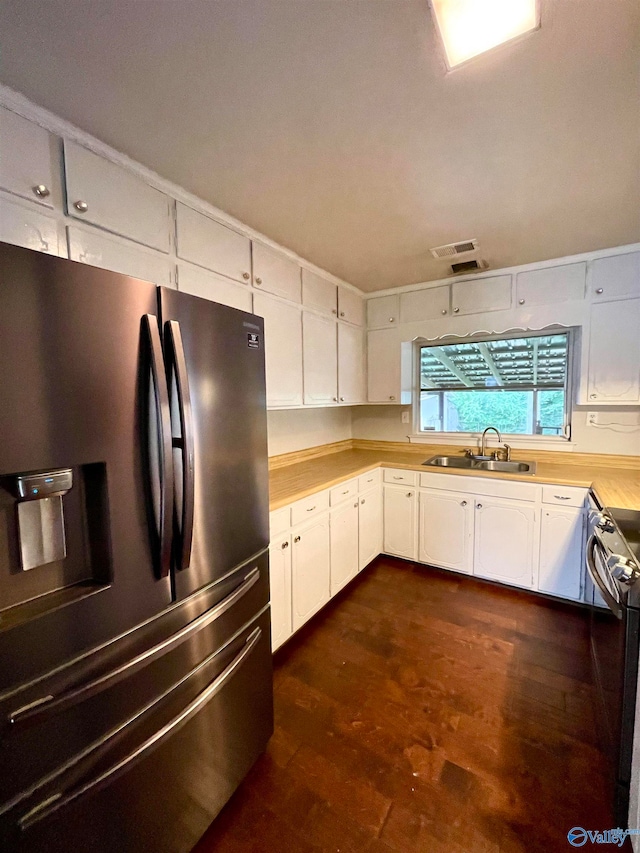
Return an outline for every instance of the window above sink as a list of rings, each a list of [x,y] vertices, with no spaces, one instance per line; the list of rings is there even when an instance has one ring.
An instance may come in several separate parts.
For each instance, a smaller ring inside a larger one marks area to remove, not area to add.
[[[572,330],[562,329],[478,338],[416,343],[417,382],[414,397],[414,421],[416,434],[426,437],[444,433],[468,435],[481,432],[489,423],[506,436],[542,436],[564,438],[569,434],[570,422]]]

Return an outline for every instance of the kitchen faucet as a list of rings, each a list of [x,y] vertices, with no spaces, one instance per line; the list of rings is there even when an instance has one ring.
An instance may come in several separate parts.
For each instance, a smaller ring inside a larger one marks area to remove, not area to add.
[[[492,426],[488,426],[483,432],[481,441],[480,452],[480,456],[483,457],[485,456],[485,448],[486,436],[487,432],[492,431],[496,433],[499,442],[502,442],[502,438],[500,433],[497,428]]]
[[[473,450],[469,449],[464,450],[464,454],[471,459],[475,459],[479,460],[486,459],[485,453],[486,435],[490,430],[495,432],[500,442],[502,442],[502,438],[500,433],[497,428],[490,426],[483,431],[480,447],[480,453],[476,454]],[[503,446],[505,455],[505,461],[510,461],[511,457],[511,446],[505,443]],[[494,460],[499,458],[499,451],[495,451],[492,455]]]

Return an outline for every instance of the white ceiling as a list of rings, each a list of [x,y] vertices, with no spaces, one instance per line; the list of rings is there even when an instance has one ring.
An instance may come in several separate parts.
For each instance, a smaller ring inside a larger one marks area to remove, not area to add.
[[[368,291],[443,277],[448,271],[447,262],[434,260],[427,249],[449,242],[477,237],[483,258],[494,268],[640,241],[640,53],[640,4],[635,0],[542,0],[542,29],[447,74],[426,0],[4,0],[0,6],[0,81],[324,268]]]

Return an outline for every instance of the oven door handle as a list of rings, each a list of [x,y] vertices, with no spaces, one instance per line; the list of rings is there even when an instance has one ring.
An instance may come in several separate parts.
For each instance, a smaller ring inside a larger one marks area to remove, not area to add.
[[[599,544],[595,534],[592,534],[587,544],[586,555],[587,567],[591,578],[594,584],[598,589],[609,608],[618,619],[622,620],[623,610],[621,606],[610,593],[603,581],[596,565],[595,558],[595,551]]]

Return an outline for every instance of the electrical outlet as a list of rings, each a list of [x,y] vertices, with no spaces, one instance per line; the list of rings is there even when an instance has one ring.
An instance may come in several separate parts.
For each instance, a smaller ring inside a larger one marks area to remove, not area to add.
[[[410,413],[407,411],[403,411],[402,414],[402,423],[407,425],[410,421]]]

